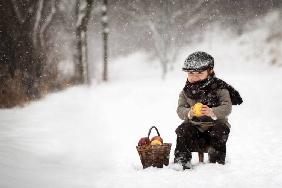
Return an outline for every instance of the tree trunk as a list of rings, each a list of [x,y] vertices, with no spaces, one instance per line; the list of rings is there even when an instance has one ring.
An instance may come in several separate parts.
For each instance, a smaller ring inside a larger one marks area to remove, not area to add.
[[[165,79],[168,69],[168,60],[166,59],[161,59],[160,62],[161,62],[162,72],[162,79]]]
[[[76,80],[78,84],[90,84],[90,78],[88,67],[88,60],[87,55],[88,57],[87,50],[87,27],[91,12],[92,8],[93,0],[86,0],[85,4],[86,3],[87,3],[85,7],[83,7],[83,2],[79,0],[77,0],[76,9],[77,19],[78,19],[76,31],[77,47],[77,54],[76,75]]]
[[[107,12],[108,2],[107,0],[103,0],[102,15],[102,25],[103,31],[102,35],[103,39],[103,81],[107,81],[108,79],[108,31],[109,33],[108,25],[108,21]]]
[[[0,107],[11,107],[20,103],[23,103],[28,100],[40,97],[39,87],[38,86],[42,68],[42,60],[33,45],[32,35],[33,25],[34,11],[26,13],[25,17],[27,21],[21,20],[24,18],[17,17],[15,8],[12,2],[9,1],[4,3],[0,2],[1,5],[0,16],[6,19],[1,19],[1,50],[0,77],[1,87],[0,92],[1,94]],[[29,2],[34,9],[36,1]]]
[[[82,49],[82,32],[80,28],[77,28],[76,31],[77,47],[77,58],[76,71],[75,75],[76,73],[75,79],[77,83],[78,84],[82,84],[84,83],[83,74],[84,70],[83,69],[83,60],[82,55],[83,57],[82,52],[83,54]]]

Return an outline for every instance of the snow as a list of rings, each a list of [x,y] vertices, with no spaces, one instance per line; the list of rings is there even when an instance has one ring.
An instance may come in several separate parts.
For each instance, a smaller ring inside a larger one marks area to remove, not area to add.
[[[30,188],[51,188],[124,187],[210,187],[254,187],[258,188],[271,187],[281,187],[282,183],[282,141],[281,136],[282,132],[280,116],[282,109],[279,102],[282,95],[282,68],[267,65],[267,61],[270,57],[264,52],[262,59],[252,56],[253,50],[252,45],[246,42],[253,34],[248,34],[238,38],[234,38],[228,34],[217,34],[201,43],[195,44],[183,49],[177,61],[179,66],[172,72],[167,75],[166,80],[162,80],[159,64],[151,61],[145,53],[140,52],[116,59],[111,62],[109,83],[94,83],[89,87],[73,87],[62,92],[49,95],[40,101],[36,101],[22,108],[0,110],[0,187],[7,188],[25,187]],[[242,105],[233,107],[229,120],[232,127],[227,146],[227,165],[211,164],[207,163],[207,154],[204,163],[199,165],[197,155],[193,153],[193,170],[181,171],[172,164],[162,169],[150,168],[143,170],[135,147],[140,137],[146,136],[149,129],[153,125],[157,126],[164,141],[173,143],[170,161],[172,163],[176,137],[174,130],[181,122],[176,113],[178,95],[185,83],[186,73],[181,71],[181,66],[188,54],[199,50],[206,51],[215,58],[215,65],[216,75],[229,83],[239,91],[244,101]]]
[[[102,23],[107,23],[108,21],[108,16],[104,15],[102,17]]]
[[[86,11],[87,7],[87,2],[85,1],[80,1],[79,4],[78,16],[76,26],[78,27],[82,25],[82,22],[86,14],[87,10]]]
[[[203,69],[204,66],[205,68],[205,69],[213,64],[213,60],[210,56],[209,54],[201,52],[194,52],[194,53],[188,56],[184,62],[184,64],[183,68],[185,68],[187,70],[198,70]],[[202,58],[199,58],[200,57]],[[203,59],[204,58],[206,59]]]

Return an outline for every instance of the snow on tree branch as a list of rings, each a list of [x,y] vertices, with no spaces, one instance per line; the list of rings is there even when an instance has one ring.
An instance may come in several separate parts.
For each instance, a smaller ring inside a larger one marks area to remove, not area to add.
[[[76,24],[77,27],[79,27],[84,23],[82,23],[84,18],[85,18],[87,11],[87,5],[88,5],[86,1],[84,0],[82,1],[78,1],[77,5],[78,7],[78,16]]]

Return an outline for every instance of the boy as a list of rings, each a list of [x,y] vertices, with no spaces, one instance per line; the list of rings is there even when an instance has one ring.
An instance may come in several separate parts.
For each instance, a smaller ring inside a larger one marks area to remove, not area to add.
[[[232,105],[238,105],[242,103],[242,99],[238,92],[231,86],[222,80],[215,77],[214,69],[214,60],[212,56],[204,52],[194,52],[188,56],[184,63],[182,70],[188,73],[188,77],[185,86],[179,96],[177,112],[178,116],[184,121],[176,130],[177,137],[174,162],[182,165],[184,170],[191,168],[192,151],[197,151],[207,145],[211,146],[208,150],[209,162],[214,163],[225,164],[226,150],[226,144],[230,130],[230,125],[227,116],[231,113]],[[195,103],[201,103],[200,112],[196,112]]]

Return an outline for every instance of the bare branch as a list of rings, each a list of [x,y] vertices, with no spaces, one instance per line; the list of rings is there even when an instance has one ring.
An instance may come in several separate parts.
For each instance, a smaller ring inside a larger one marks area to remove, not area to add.
[[[82,1],[78,1],[77,4],[78,8],[78,12],[77,16],[78,14],[76,25],[78,27],[79,27],[84,23],[82,23],[85,16],[86,16],[87,10],[87,4],[86,0]]]
[[[206,0],[201,0],[197,1],[197,2],[194,6],[190,8],[190,10],[194,10],[189,12],[190,14],[188,15],[192,16],[190,15],[194,15],[198,12],[200,12],[203,7],[201,7],[205,4]]]
[[[20,23],[21,24],[23,24],[25,21],[25,19],[24,19],[22,14],[21,13],[19,9],[19,5],[17,4],[17,0],[12,0],[11,3],[12,1],[14,11],[15,11],[16,16]]]
[[[162,40],[161,36],[157,29],[155,25],[152,21],[149,20],[146,24],[152,32],[154,40],[153,39],[155,49],[156,49],[157,54],[159,58],[162,58],[164,53],[163,54],[165,46],[164,41],[165,40]]]
[[[36,49],[37,45],[38,37],[37,37],[39,26],[41,20],[43,7],[44,0],[39,0],[38,3],[38,8],[36,14],[36,18],[33,30],[33,44],[35,47]]]
[[[198,1],[198,3],[191,9],[194,11],[189,12],[189,15],[188,15],[190,19],[184,24],[184,28],[186,28],[186,29],[191,26],[195,24],[198,21],[203,18],[203,15],[207,13],[209,7],[207,6],[208,7],[203,7],[203,6],[207,1],[205,0],[201,0],[203,1]],[[210,6],[212,5],[211,3]]]
[[[87,4],[86,8],[85,12],[86,10],[85,16],[84,16],[82,21],[83,23],[83,25],[87,26],[87,24],[89,20],[90,17],[93,4],[93,0],[87,0]]]
[[[53,18],[55,13],[56,13],[56,0],[52,0],[51,3],[51,10],[47,17],[45,22],[40,29],[40,43],[43,48],[44,48],[45,45],[44,40],[44,34],[46,30],[46,29],[50,24]]]
[[[192,17],[184,24],[184,28],[186,28],[186,29],[198,22],[202,17],[202,14],[198,13],[199,14],[196,14]]]
[[[146,12],[146,8],[143,1],[138,0],[136,1],[132,1],[128,3],[132,3],[127,7],[120,7],[119,12],[122,12],[122,14],[128,17],[131,17],[133,21],[137,22],[134,24],[139,26],[144,25],[144,23],[149,21],[150,19],[150,15],[147,15]]]
[[[183,11],[179,10],[178,10],[174,12],[173,12],[170,19],[170,23],[172,23],[179,17],[183,15]]]
[[[22,9],[20,5],[19,5],[17,0],[12,0],[11,3],[12,1],[13,8],[15,12],[17,18],[20,24],[26,23],[25,22],[33,13],[35,8],[33,8],[34,4],[35,3],[31,2],[27,9],[28,12],[26,13],[20,10]]]

